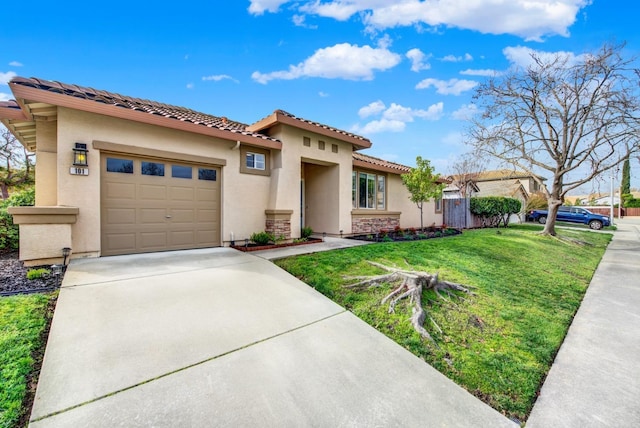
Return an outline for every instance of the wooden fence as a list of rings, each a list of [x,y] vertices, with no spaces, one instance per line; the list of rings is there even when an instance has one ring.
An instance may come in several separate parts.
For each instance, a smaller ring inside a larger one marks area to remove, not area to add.
[[[598,206],[584,206],[584,208],[594,213],[610,216],[610,207]],[[622,217],[633,216],[640,216],[640,208],[622,208]],[[619,217],[619,208],[614,207],[614,217]]]
[[[478,228],[484,226],[481,218],[470,213],[470,198],[459,198],[457,199],[443,199],[443,223],[450,227],[461,229]]]

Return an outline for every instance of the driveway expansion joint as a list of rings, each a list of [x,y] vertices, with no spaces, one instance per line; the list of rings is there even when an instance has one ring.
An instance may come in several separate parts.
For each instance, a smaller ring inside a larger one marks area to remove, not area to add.
[[[60,414],[88,405],[101,400],[138,387],[184,371],[221,358],[242,350],[250,348],[254,346],[285,335],[322,322],[348,312],[344,307],[341,311],[335,313],[305,324],[295,327],[274,335],[261,339],[255,341],[240,347],[235,348],[220,354],[200,361],[157,376],[137,383],[80,403],[36,418],[30,420],[29,423],[35,423]]]

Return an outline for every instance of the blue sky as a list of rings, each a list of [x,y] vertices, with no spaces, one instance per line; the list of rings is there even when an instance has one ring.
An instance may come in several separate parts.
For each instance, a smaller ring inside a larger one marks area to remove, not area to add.
[[[61,81],[182,106],[247,123],[253,123],[277,109],[366,136],[374,145],[366,153],[412,166],[417,155],[431,160],[437,171],[445,174],[456,157],[467,150],[462,138],[467,125],[464,119],[475,87],[489,73],[499,72],[526,61],[531,50],[542,52],[570,52],[576,55],[596,49],[606,42],[627,42],[626,55],[637,55],[640,50],[635,11],[630,0],[332,0],[313,1],[259,0],[241,1],[139,2],[115,0],[88,6],[86,2],[57,4],[35,0],[28,3],[9,2],[2,7],[3,23],[0,34],[0,101],[12,98],[6,82],[15,75]],[[639,186],[640,167],[632,166],[633,186]]]

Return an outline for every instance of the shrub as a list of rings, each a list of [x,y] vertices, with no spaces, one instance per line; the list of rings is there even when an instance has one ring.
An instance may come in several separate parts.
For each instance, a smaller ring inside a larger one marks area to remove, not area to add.
[[[492,227],[499,227],[502,222],[506,228],[510,215],[519,213],[522,205],[519,200],[513,198],[501,197],[475,197],[470,199],[470,210],[473,214],[482,218],[485,225]]]
[[[250,241],[253,242],[258,245],[267,245],[271,242],[275,242],[275,236],[271,233],[264,231],[260,232],[253,233],[250,237]]]
[[[301,230],[301,236],[303,239],[307,239],[310,238],[313,233],[313,229],[310,227],[303,227]]]
[[[43,268],[37,268],[35,269],[30,269],[28,270],[26,275],[27,279],[32,280],[42,278],[47,276],[51,273],[49,269]]]
[[[18,226],[13,223],[11,215],[7,212],[7,208],[11,206],[31,206],[35,204],[35,190],[33,187],[15,193],[8,198],[0,203],[0,250],[17,250],[19,247],[19,231]]]

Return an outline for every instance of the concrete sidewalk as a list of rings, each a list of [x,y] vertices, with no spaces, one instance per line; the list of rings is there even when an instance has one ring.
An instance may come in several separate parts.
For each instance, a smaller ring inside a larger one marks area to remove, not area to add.
[[[436,427],[513,427],[517,425],[492,409],[415,356],[327,298],[263,258],[224,248],[74,260],[65,276],[51,328],[31,418],[30,427],[196,427],[217,426],[332,427],[409,426]]]
[[[574,428],[607,427],[640,427],[640,217],[617,220],[618,229],[597,270],[542,388],[541,393],[526,424],[526,428],[570,427]]]

